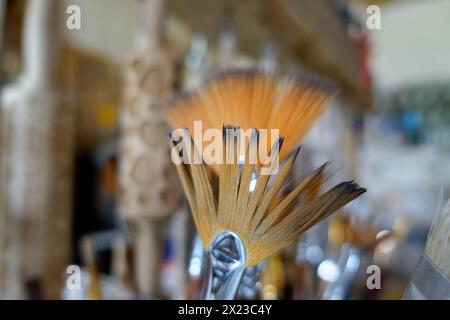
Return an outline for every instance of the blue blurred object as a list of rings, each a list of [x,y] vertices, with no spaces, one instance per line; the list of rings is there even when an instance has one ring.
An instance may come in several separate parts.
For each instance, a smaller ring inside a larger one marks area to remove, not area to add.
[[[420,115],[417,111],[409,109],[408,109],[404,111],[403,116],[403,127],[407,141],[407,142],[411,143],[416,144],[420,142],[420,125],[421,127]]]

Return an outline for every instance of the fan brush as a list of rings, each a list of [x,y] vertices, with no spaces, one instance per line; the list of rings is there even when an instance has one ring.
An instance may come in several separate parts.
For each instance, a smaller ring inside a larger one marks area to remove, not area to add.
[[[331,82],[312,75],[289,73],[291,74],[271,73],[251,69],[253,70],[233,70],[220,73],[205,83],[204,87],[190,93],[181,94],[170,103],[166,117],[169,124],[173,129],[186,127],[193,134],[195,129],[195,122],[201,123],[202,135],[205,130],[213,128],[220,130],[227,124],[238,126],[244,130],[253,129],[265,129],[270,133],[272,129],[279,130],[278,135],[284,137],[283,149],[280,154],[280,160],[285,159],[294,149],[307,132],[313,123],[328,107],[338,92],[337,87]],[[213,166],[217,174],[219,170],[217,166]],[[272,136],[268,134],[268,142]]]
[[[439,207],[431,227],[423,256],[413,275],[410,283],[405,293],[404,298],[410,300],[446,300],[450,299],[450,260],[449,256],[450,248],[450,199],[442,210]]]
[[[234,127],[223,127],[222,161],[218,164],[219,172],[219,190],[217,195],[213,193],[213,188],[208,178],[207,170],[188,130],[183,130],[184,134],[171,138],[174,148],[182,144],[182,152],[173,152],[174,161],[190,206],[196,227],[203,244],[208,250],[208,281],[203,296],[208,299],[233,299],[245,268],[254,266],[271,256],[296,239],[300,234],[366,191],[353,182],[345,182],[314,198],[307,196],[317,189],[317,185],[323,182],[324,165],[294,187],[292,191],[282,197],[279,194],[298,155],[299,149],[295,150],[281,167],[266,175],[259,174],[253,192],[248,190],[258,164],[251,161],[252,155],[259,154],[259,144],[258,131],[254,130],[248,140],[244,140],[245,151],[244,160],[240,159],[241,129]],[[279,139],[273,146],[270,153],[271,161],[280,154],[283,139]],[[186,159],[184,152],[192,154],[188,161],[182,161]],[[296,206],[297,199],[303,200]]]
[[[450,202],[449,200],[443,210],[436,217],[430,232],[425,249],[425,253],[430,260],[435,264],[438,270],[450,281],[450,260],[448,254],[450,251]]]

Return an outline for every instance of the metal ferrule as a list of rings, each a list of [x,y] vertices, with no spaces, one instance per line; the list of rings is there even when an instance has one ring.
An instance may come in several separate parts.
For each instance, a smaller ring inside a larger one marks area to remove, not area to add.
[[[438,269],[430,259],[425,255],[423,255],[413,275],[409,285],[404,295],[403,299],[408,300],[450,300],[450,280],[441,272]]]
[[[209,248],[206,257],[206,278],[204,282],[204,286],[202,292],[202,298],[208,300],[231,300],[235,297],[245,270],[246,254],[242,240],[234,233],[230,231],[224,231],[216,236]]]

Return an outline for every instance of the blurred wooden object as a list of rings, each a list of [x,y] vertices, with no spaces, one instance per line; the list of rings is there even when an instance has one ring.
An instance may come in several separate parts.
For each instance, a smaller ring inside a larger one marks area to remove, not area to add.
[[[169,57],[162,44],[160,38],[164,0],[147,0],[142,3],[142,11],[145,15],[143,33],[138,40],[138,44],[126,71],[124,99],[123,109],[121,113],[121,143],[119,172],[120,188],[120,211],[129,221],[135,242],[135,273],[137,286],[141,294],[152,297],[160,296],[159,286],[165,218],[179,207],[181,196],[175,169],[171,163],[167,132],[163,118],[163,104],[171,92],[172,78],[172,68]]]
[[[66,45],[63,52],[63,60],[64,64],[61,71],[64,82],[64,87],[66,87],[70,98],[76,106],[76,115],[77,119],[75,136],[76,146],[76,152],[91,152],[101,146],[110,142],[117,134],[117,121],[118,107],[121,99],[122,79],[121,68],[119,64],[100,56],[85,51],[79,48],[67,47]]]
[[[278,39],[307,67],[335,81],[342,89],[342,95],[355,106],[364,109],[370,109],[370,92],[364,88],[360,81],[360,66],[358,50],[348,35],[345,27],[339,19],[337,13],[333,11],[328,1],[324,0],[311,1],[307,0],[279,0],[272,3],[273,13],[271,25]],[[285,30],[293,30],[292,34]]]
[[[72,175],[74,110],[66,104],[62,97],[58,77],[60,43],[56,23],[58,0],[29,0],[26,11],[23,44],[23,70],[17,82],[7,87],[2,93],[2,120],[4,165],[3,169],[2,190],[5,194],[5,202],[1,212],[3,225],[1,236],[0,259],[0,297],[5,298],[23,298],[36,295],[27,291],[27,284],[33,283],[33,288],[39,288],[43,298],[59,298],[63,283],[64,270],[69,261],[72,200]]]
[[[3,49],[4,29],[4,24],[6,8],[6,0],[0,0],[0,49]]]

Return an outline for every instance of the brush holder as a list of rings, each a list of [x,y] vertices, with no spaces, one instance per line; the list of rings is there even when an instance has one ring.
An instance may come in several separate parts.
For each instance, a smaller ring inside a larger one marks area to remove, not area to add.
[[[248,300],[253,300],[258,298],[260,291],[260,281],[261,275],[267,263],[265,261],[253,267],[247,268],[245,270],[241,280],[240,286],[239,286],[237,295],[239,299],[240,298]]]
[[[443,274],[442,274],[426,255],[423,255],[416,270],[413,275],[409,285],[403,297],[404,300],[450,300],[450,280]]]

